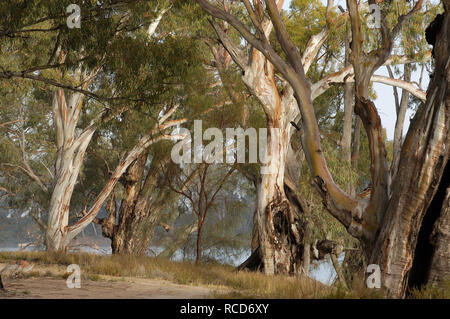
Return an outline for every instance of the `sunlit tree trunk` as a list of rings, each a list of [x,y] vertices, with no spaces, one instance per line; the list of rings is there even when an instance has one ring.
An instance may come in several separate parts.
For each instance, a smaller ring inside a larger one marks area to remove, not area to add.
[[[213,6],[207,0],[197,0],[204,10],[215,17],[225,20],[238,30],[245,39],[271,62],[291,86],[301,114],[302,132],[302,145],[318,191],[327,210],[346,227],[349,233],[360,240],[364,252],[370,260],[379,262],[382,270],[384,285],[393,296],[404,296],[404,290],[397,280],[404,282],[411,265],[413,252],[404,249],[392,243],[398,240],[405,242],[405,238],[412,239],[409,243],[414,246],[418,229],[422,218],[419,207],[414,207],[412,196],[419,196],[420,207],[427,207],[428,203],[415,188],[421,176],[421,169],[416,165],[417,172],[413,173],[411,164],[402,164],[404,154],[408,152],[409,156],[417,156],[417,150],[430,149],[434,151],[427,154],[423,168],[427,167],[432,170],[438,163],[443,164],[436,156],[441,151],[446,149],[443,139],[435,142],[425,139],[421,141],[425,147],[415,144],[412,148],[407,147],[408,135],[403,146],[399,173],[410,171],[409,179],[402,180],[398,178],[394,181],[392,197],[390,197],[390,180],[381,121],[375,106],[369,98],[369,85],[372,80],[405,88],[420,98],[425,99],[424,94],[406,82],[373,75],[376,69],[389,61],[394,39],[404,22],[421,8],[423,2],[419,0],[407,14],[401,16],[393,29],[389,30],[386,21],[381,22],[382,36],[382,44],[378,49],[368,53],[363,51],[363,38],[357,0],[347,0],[352,28],[351,60],[353,68],[348,67],[312,85],[306,77],[304,61],[287,33],[279,12],[279,2],[272,0],[265,0],[266,10],[276,31],[277,39],[288,62],[281,58],[260,33],[263,31],[261,19],[257,15],[258,0],[251,6],[249,2],[245,2],[246,8],[256,31],[256,35],[251,32],[234,16]],[[354,71],[355,91],[355,111],[364,125],[368,139],[371,159],[371,187],[357,196],[349,195],[335,183],[328,169],[320,144],[320,135],[312,101],[334,81],[338,82]],[[406,207],[399,208],[396,196],[409,198],[405,201],[415,218],[404,224],[399,224],[402,219],[398,216]],[[428,114],[428,119],[418,131],[427,136],[427,131],[437,129],[439,138],[445,135],[442,128],[449,125],[431,125],[434,114]],[[237,64],[248,74],[240,52],[235,47],[228,50]],[[389,267],[395,266],[395,262],[405,266],[405,271],[394,270],[396,278],[388,279]],[[390,245],[388,250],[376,250],[379,242]],[[327,10],[327,21],[329,24],[329,11],[334,1],[328,1]],[[424,183],[421,187],[421,191],[433,188],[431,184]],[[442,175],[442,171],[436,170],[437,181]],[[259,232],[260,243],[264,245],[263,235]],[[226,40],[215,28],[222,41]],[[427,105],[433,104],[428,96]],[[388,227],[389,223],[396,224],[393,228]],[[445,66],[441,65],[439,70],[445,70]],[[447,39],[447,32],[441,37]],[[406,253],[408,259],[401,257]],[[272,92],[266,88],[263,92]],[[274,95],[265,93],[265,97]],[[421,117],[420,112],[415,117]],[[269,251],[269,257],[274,254]]]
[[[86,149],[94,133],[96,128],[93,123],[84,130],[79,136],[75,136],[75,131],[80,114],[83,101],[83,95],[79,93],[73,93],[67,105],[63,89],[58,89],[53,95],[53,118],[56,135],[57,156],[55,164],[54,184],[50,201],[46,234],[46,245],[48,250],[61,250],[66,248],[66,227],[69,221],[69,210],[71,197],[83,162]]]
[[[65,250],[72,239],[94,220],[106,200],[114,189],[118,181],[132,163],[152,144],[165,139],[181,139],[185,136],[176,136],[164,135],[165,130],[185,122],[185,119],[167,121],[176,110],[177,105],[169,110],[148,134],[144,135],[119,163],[102,190],[97,197],[89,210],[84,212],[84,216],[74,224],[69,227],[69,208],[71,195],[82,163],[83,150],[76,152],[75,161],[65,154],[62,161],[58,158],[56,162],[56,171],[61,173],[55,175],[56,184],[54,193],[50,207],[46,238],[47,248],[50,250]],[[93,122],[89,127],[84,130],[77,140],[81,139],[81,146],[88,147],[83,143],[88,143],[95,129],[95,125]]]
[[[250,60],[230,39],[223,28],[216,23],[212,23],[222,43],[233,59],[243,70],[242,80],[250,91],[259,101],[266,115],[268,136],[267,137],[267,166],[263,165],[262,170],[267,169],[256,181],[257,195],[257,208],[254,223],[253,242],[258,243],[253,245],[253,252],[245,266],[255,269],[263,269],[265,273],[271,274],[278,273],[300,273],[302,269],[303,239],[303,222],[302,218],[303,208],[297,199],[296,190],[298,175],[287,188],[285,182],[286,164],[289,151],[295,153],[290,147],[290,140],[295,130],[291,122],[297,123],[299,119],[299,112],[291,89],[287,88],[281,93],[277,86],[273,67],[259,51],[252,50]],[[271,22],[265,22],[263,29],[266,37],[270,34],[272,27]],[[286,193],[286,189],[290,194],[290,200]],[[283,1],[277,3],[282,6]]]
[[[112,118],[127,107],[123,108],[116,114],[107,114],[105,109],[76,137],[76,131],[82,108],[84,94],[73,91],[67,104],[64,89],[57,89],[53,94],[52,106],[53,110],[53,124],[55,129],[57,153],[55,163],[55,169],[52,193],[50,201],[45,241],[48,250],[66,250],[70,241],[88,225],[95,217],[114,188],[118,180],[132,162],[151,144],[162,139],[170,139],[163,134],[158,134],[162,130],[180,123],[176,122],[163,123],[174,113],[169,111],[159,127],[153,129],[150,133],[144,136],[119,164],[89,211],[85,212],[85,216],[73,225],[69,227],[69,213],[71,197],[83,162],[86,150],[100,122],[104,121],[106,117]],[[163,16],[168,9],[162,9],[156,19],[150,25],[148,29],[148,36],[152,37]],[[96,68],[86,77],[82,81],[81,89],[86,90],[94,77],[101,68]],[[64,62],[65,54],[58,48],[58,59],[60,63]]]
[[[257,219],[259,228],[258,230],[260,246],[262,252],[264,268],[265,273],[301,273],[304,232],[301,217],[295,213],[298,208],[294,208],[285,193],[285,169],[288,147],[290,143],[289,139],[291,135],[290,130],[294,129],[289,122],[287,116],[280,116],[282,118],[270,119],[268,124],[278,123],[280,129],[279,134],[269,133],[267,142],[269,161],[268,165],[269,173],[262,174],[258,195]],[[287,109],[280,104],[279,113],[276,110],[275,113],[282,114]],[[273,126],[269,125],[268,133]]]

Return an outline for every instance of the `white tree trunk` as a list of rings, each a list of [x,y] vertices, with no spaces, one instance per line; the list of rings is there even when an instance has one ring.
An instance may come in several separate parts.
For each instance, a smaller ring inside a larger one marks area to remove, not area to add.
[[[53,95],[52,107],[53,111],[53,122],[56,134],[57,157],[55,163],[55,170],[52,194],[50,201],[46,235],[46,245],[48,250],[65,250],[69,242],[93,220],[114,187],[118,179],[135,158],[141,154],[146,147],[161,139],[168,139],[168,136],[160,135],[153,129],[149,135],[144,136],[128,155],[126,159],[122,161],[105,187],[97,198],[92,208],[84,218],[69,228],[69,213],[71,197],[83,162],[86,150],[96,130],[100,117],[93,120],[90,124],[79,136],[75,138],[75,131],[81,112],[84,95],[78,92],[72,93],[68,105],[66,102],[64,90],[59,88]],[[164,8],[158,12],[156,19],[150,24],[147,32],[148,38],[153,36],[163,16],[171,8]],[[84,81],[82,89],[86,90],[90,82],[100,69],[96,68]],[[160,121],[161,126],[172,114],[177,107],[173,107]],[[176,125],[172,123],[158,128],[163,129]],[[59,57],[62,61],[64,57],[59,50]]]
[[[55,164],[55,170],[53,188],[49,207],[46,237],[46,245],[48,250],[65,250],[65,243],[66,227],[69,221],[69,212],[70,202],[76,182],[78,178],[81,166],[83,162],[86,149],[89,144],[96,129],[94,125],[89,125],[79,136],[75,138],[75,131],[78,121],[83,101],[83,95],[79,93],[72,93],[68,106],[65,100],[65,95],[63,89],[58,89],[53,96],[53,117],[56,135],[57,148],[58,148]]]

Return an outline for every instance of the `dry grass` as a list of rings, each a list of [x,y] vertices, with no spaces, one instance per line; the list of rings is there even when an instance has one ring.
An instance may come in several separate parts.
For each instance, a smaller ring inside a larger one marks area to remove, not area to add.
[[[233,267],[216,263],[208,263],[197,265],[190,262],[175,262],[159,258],[124,256],[102,256],[91,254],[72,254],[37,252],[0,252],[0,263],[5,263],[14,260],[26,260],[36,263],[35,267],[29,276],[39,276],[68,277],[65,272],[67,265],[76,264],[80,266],[83,278],[93,280],[120,280],[131,277],[168,280],[179,284],[208,287],[214,291],[214,296],[218,298],[281,298],[286,299],[307,298],[383,298],[382,291],[365,288],[363,283],[353,285],[350,290],[339,286],[330,287],[310,278],[305,277],[271,276],[250,272],[235,272]],[[438,294],[435,289],[427,288],[428,290],[415,291],[413,298],[429,298]]]
[[[420,289],[414,288],[410,293],[410,294],[409,298],[414,299],[450,299],[450,277],[445,277],[446,279],[443,287],[439,287],[432,285],[427,285],[423,287]]]
[[[222,298],[324,298],[332,292],[331,288],[307,277],[267,276],[260,273],[242,272],[235,272],[233,267],[216,263],[209,263],[198,265],[188,262],[175,262],[164,259],[128,256],[101,256],[90,254],[71,254],[36,252],[0,252],[0,263],[5,263],[14,260],[26,260],[36,263],[34,270],[27,276],[40,276],[67,277],[65,270],[68,265],[77,264],[81,267],[82,276],[91,280],[99,280],[106,277],[134,277],[166,280],[180,284],[211,287],[215,292],[215,297]]]

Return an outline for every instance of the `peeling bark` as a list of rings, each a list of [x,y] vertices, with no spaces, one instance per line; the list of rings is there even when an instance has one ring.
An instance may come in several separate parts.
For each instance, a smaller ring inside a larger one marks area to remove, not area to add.
[[[86,149],[97,127],[92,123],[77,137],[75,137],[76,124],[78,123],[83,101],[83,95],[80,93],[73,93],[68,104],[65,99],[65,95],[63,89],[58,89],[53,95],[53,118],[56,135],[56,145],[58,149],[55,164],[54,184],[50,201],[49,212],[46,235],[46,245],[48,250],[54,250],[65,249],[64,244],[66,235],[65,228],[68,224],[70,202],[75,185],[83,162]],[[86,88],[87,84],[83,87]]]
[[[125,254],[139,256],[145,255],[150,245],[155,227],[161,224],[161,217],[172,200],[173,194],[166,189],[160,182],[166,180],[167,174],[164,166],[169,162],[169,158],[163,159],[162,163],[157,161],[152,162],[146,171],[145,168],[148,158],[148,151],[146,150],[131,164],[121,179],[126,191],[126,196],[121,202],[116,223],[115,219],[116,211],[115,207],[108,209],[109,217],[102,219],[95,219],[94,222],[101,225],[104,236],[111,239],[112,254]],[[169,232],[170,226],[166,225],[161,225]],[[160,192],[155,192],[156,188]]]
[[[266,164],[277,171],[267,174],[263,174],[257,183],[257,204],[256,219],[254,219],[254,239],[260,242],[251,244],[254,249],[250,258],[251,262],[244,263],[239,269],[246,268],[247,264],[254,269],[263,269],[265,273],[271,274],[278,273],[300,273],[302,269],[303,233],[303,222],[299,216],[303,212],[303,208],[297,199],[290,202],[284,190],[289,190],[291,200],[295,197],[296,187],[298,179],[298,163],[294,163],[297,159],[294,152],[290,146],[290,141],[294,131],[291,121],[297,122],[299,118],[299,112],[291,89],[286,86],[281,93],[276,84],[274,68],[258,50],[251,50],[249,59],[244,52],[236,46],[220,25],[214,21],[210,21],[221,42],[235,62],[243,71],[242,80],[249,90],[259,101],[266,115],[269,134],[267,141],[268,148],[267,152],[271,162]],[[311,50],[305,58],[309,67],[312,54],[316,54],[324,40],[323,34],[317,41],[311,44]],[[290,183],[290,187],[285,188],[286,163],[289,155],[291,159],[291,172],[286,173],[296,175]],[[266,20],[260,25],[261,36],[268,37],[272,29],[272,24]],[[280,134],[270,134],[272,128],[279,130]],[[277,5],[281,8],[283,1],[278,1]],[[261,260],[262,264],[257,265],[257,261]]]
[[[378,263],[382,270],[382,282],[389,290],[393,297],[402,297],[407,289],[410,272],[413,266],[414,256],[422,222],[429,206],[437,192],[446,166],[448,162],[450,137],[450,49],[448,41],[450,29],[450,19],[448,13],[450,9],[450,1],[445,1],[444,6],[446,10],[444,19],[434,47],[435,63],[435,71],[427,92],[427,102],[419,108],[411,124],[410,128],[403,144],[397,176],[392,185],[392,195],[371,258],[371,262]]]
[[[111,245],[113,254],[127,254],[144,255],[146,250],[149,247],[138,247],[138,241],[145,240],[146,234],[141,231],[144,222],[143,217],[145,217],[147,213],[146,211],[137,211],[136,207],[139,197],[141,189],[142,179],[144,172],[146,161],[147,163],[148,152],[144,151],[129,167],[124,175],[124,185],[126,194],[121,203],[118,215],[118,223],[113,234]]]

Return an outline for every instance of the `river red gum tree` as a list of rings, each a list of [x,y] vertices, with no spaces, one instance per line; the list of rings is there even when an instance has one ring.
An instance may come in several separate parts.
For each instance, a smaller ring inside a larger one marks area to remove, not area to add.
[[[137,143],[121,160],[104,187],[95,200],[91,208],[85,212],[84,216],[74,224],[69,227],[69,213],[71,200],[85,156],[86,150],[89,145],[94,134],[100,125],[129,109],[127,105],[120,107],[115,111],[110,111],[106,108],[100,111],[98,115],[84,128],[78,134],[80,118],[82,112],[85,96],[89,95],[99,98],[96,94],[88,91],[88,87],[102,68],[103,59],[99,59],[99,64],[90,71],[81,72],[78,68],[71,79],[81,84],[77,87],[67,86],[51,80],[43,81],[57,87],[53,93],[52,106],[53,122],[57,150],[54,168],[53,181],[51,188],[51,195],[46,226],[37,216],[33,216],[46,231],[45,242],[48,250],[65,250],[72,239],[86,227],[93,220],[116,185],[118,180],[131,164],[152,144],[164,139],[177,139],[166,134],[168,129],[185,122],[185,119],[175,120],[170,120],[178,106],[168,107],[168,111],[161,118]],[[150,39],[155,33],[157,28],[168,9],[166,8],[158,11],[157,17],[149,24],[147,35]],[[58,61],[58,65],[63,65],[66,57],[60,46],[55,46],[55,56]],[[120,25],[126,21],[125,17],[113,33],[114,37],[121,32]],[[63,79],[62,71],[56,70],[60,83]],[[16,77],[25,77],[26,73],[10,74]],[[37,80],[32,75],[26,78]],[[27,174],[31,175],[31,171]]]
[[[90,209],[86,211],[83,217],[74,224],[69,227],[69,212],[70,202],[75,184],[84,158],[85,151],[99,123],[95,120],[79,135],[75,137],[75,130],[79,111],[73,112],[74,109],[81,109],[82,97],[79,93],[73,93],[70,100],[72,104],[67,105],[62,88],[54,95],[54,121],[57,134],[58,156],[55,165],[54,186],[52,194],[46,232],[46,244],[48,250],[65,250],[72,239],[84,229],[87,225],[93,221],[120,178],[131,164],[151,145],[161,140],[169,140],[182,137],[169,135],[166,131],[170,128],[185,122],[185,119],[175,120],[169,120],[178,106],[172,107],[148,133],[143,136],[118,164],[104,187],[95,200]]]
[[[301,149],[293,150],[291,146],[291,138],[295,129],[291,122],[296,123],[301,119],[292,88],[288,82],[281,80],[281,89],[279,88],[272,63],[259,51],[252,49],[249,55],[231,40],[227,21],[220,25],[217,21],[210,21],[221,43],[242,71],[242,79],[252,95],[256,97],[262,106],[267,118],[267,128],[275,127],[280,129],[281,135],[269,136],[268,151],[275,169],[273,176],[263,176],[255,182],[257,190],[257,209],[254,220],[255,227],[254,234],[256,245],[251,245],[254,252],[240,268],[247,267],[253,269],[265,268],[267,273],[299,273],[303,269],[304,273],[308,273],[309,260],[309,251],[308,240],[304,240],[304,219],[302,214],[308,211],[306,206],[296,192],[296,185],[299,178],[299,168],[301,164],[299,157]],[[329,24],[340,23],[348,16],[348,12],[339,15],[333,19],[328,15],[333,4],[329,3],[327,10],[327,25],[317,34],[310,39],[301,58],[302,67],[307,72],[319,50],[329,35]],[[354,81],[354,67],[349,66],[320,80],[312,86],[312,100],[318,97],[334,84]],[[401,86],[421,99],[425,100],[425,94],[409,83],[380,76],[372,76],[372,80],[395,86]],[[254,9],[252,21],[259,25],[257,31],[259,38],[267,40],[273,27],[271,21],[257,14],[259,9]],[[228,59],[218,56],[220,51],[224,55],[221,49],[212,47],[211,43],[208,43],[215,59],[215,65],[221,65],[221,61],[228,61]],[[396,63],[406,63],[412,60],[402,57],[395,57]],[[279,203],[285,213],[280,213],[273,203]],[[392,64],[395,58],[389,57],[385,64]],[[222,4],[224,11],[232,12],[223,2]],[[272,210],[287,218],[275,217]],[[253,10],[250,3],[246,2],[246,9]],[[284,1],[276,1],[277,5],[280,9]],[[295,223],[288,227],[290,231],[282,229],[290,223]]]
[[[215,17],[227,21],[255,48],[264,55],[291,86],[301,115],[303,133],[302,142],[304,152],[314,178],[316,187],[322,197],[327,210],[345,226],[349,233],[361,241],[365,254],[371,262],[380,265],[382,272],[382,282],[392,296],[400,297],[405,294],[409,272],[412,266],[417,239],[423,217],[439,185],[448,157],[448,146],[449,109],[447,89],[448,81],[448,32],[448,20],[449,0],[444,1],[446,16],[435,46],[437,61],[435,76],[430,84],[426,102],[417,113],[403,145],[397,176],[391,187],[380,118],[374,104],[368,97],[368,87],[376,69],[388,61],[395,37],[408,17],[420,10],[423,1],[418,0],[407,14],[400,16],[394,28],[390,30],[382,14],[381,43],[378,48],[368,53],[363,52],[363,38],[358,6],[355,0],[347,0],[352,30],[351,59],[355,82],[355,111],[362,121],[368,136],[371,158],[371,190],[352,197],[335,184],[329,171],[320,146],[320,133],[312,104],[314,89],[306,77],[301,55],[293,44],[280,16],[278,3],[273,0],[265,0],[265,8],[275,29],[278,41],[288,61],[283,60],[258,31],[260,23],[256,14],[258,6],[264,5],[259,1],[254,1],[252,6],[248,1],[244,1],[256,32],[252,33],[234,16],[214,6],[206,0],[196,0],[206,12]],[[265,268],[266,273],[274,273],[273,269]],[[332,6],[332,1],[328,1],[328,7]],[[368,3],[375,4],[375,0]]]

